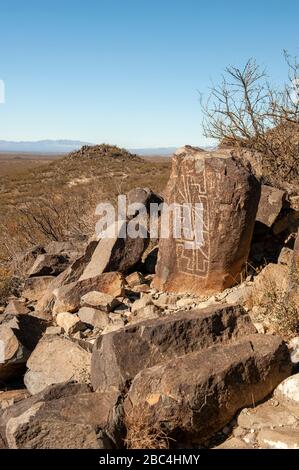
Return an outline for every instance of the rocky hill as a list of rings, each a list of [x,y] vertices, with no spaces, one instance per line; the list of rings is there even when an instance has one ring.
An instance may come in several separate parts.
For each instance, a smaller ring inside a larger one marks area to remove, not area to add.
[[[142,203],[148,210],[141,221],[135,213],[122,222],[127,230],[132,223],[143,227],[147,237],[119,237],[118,230],[111,238],[81,237],[82,233],[35,246],[23,253],[22,262],[26,272],[15,295],[2,302],[0,317],[0,342],[3,346],[0,367],[0,448],[144,448],[158,449],[169,448],[299,448],[299,335],[299,215],[298,198],[279,189],[261,184],[247,167],[228,150],[209,152],[187,146],[175,152],[171,174],[163,195],[139,185],[127,192],[128,203]],[[74,153],[49,169],[69,183],[75,179],[66,169],[79,171],[83,164],[93,166],[97,161],[97,183],[105,183],[110,171],[131,177],[129,169],[138,169],[138,183],[147,177],[148,163],[117,148],[102,146]],[[166,202],[201,204],[201,240],[190,248],[191,236],[161,238],[159,242],[151,239],[148,224],[151,203]],[[152,176],[156,184],[159,167],[154,167]],[[93,171],[86,170],[88,177],[94,178]],[[106,158],[113,167],[106,168]]]

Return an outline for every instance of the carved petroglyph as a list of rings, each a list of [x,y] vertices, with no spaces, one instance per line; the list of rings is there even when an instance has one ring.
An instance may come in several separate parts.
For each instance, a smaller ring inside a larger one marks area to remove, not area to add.
[[[184,233],[182,238],[176,239],[175,244],[177,268],[179,272],[203,278],[207,276],[209,268],[210,243],[209,236],[209,213],[208,200],[206,192],[206,184],[205,165],[204,160],[196,160],[193,165],[189,165],[186,173],[176,178],[176,185],[177,191],[176,202],[182,206],[185,204],[190,206],[190,214],[185,213],[189,211],[182,211],[182,218],[181,223],[182,227],[192,226],[192,233],[188,234]],[[185,216],[191,217],[191,224],[186,223]]]

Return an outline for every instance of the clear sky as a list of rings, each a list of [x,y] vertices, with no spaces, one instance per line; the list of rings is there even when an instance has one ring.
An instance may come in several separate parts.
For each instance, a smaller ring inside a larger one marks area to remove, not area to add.
[[[198,90],[207,91],[211,78],[216,82],[225,66],[231,64],[242,66],[251,55],[265,66],[276,82],[283,82],[286,73],[281,51],[286,48],[292,55],[299,54],[299,0],[34,0],[0,0],[0,79],[4,80],[6,89],[6,104],[0,104],[0,139],[13,140],[73,139],[99,143],[104,141],[128,147],[173,146],[187,144],[200,145],[204,143],[201,127],[201,117]]]

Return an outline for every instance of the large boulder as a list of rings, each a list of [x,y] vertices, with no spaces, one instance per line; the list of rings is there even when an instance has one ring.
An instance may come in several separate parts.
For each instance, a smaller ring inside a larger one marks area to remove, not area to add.
[[[128,235],[123,238],[120,236],[125,227],[127,231],[127,222],[119,223],[117,222],[110,226],[111,234],[107,237],[103,237],[98,244],[91,258],[90,262],[85,269],[79,280],[84,280],[92,278],[106,272],[117,271],[125,273],[134,268],[141,259],[143,254],[147,247],[148,243],[148,235],[147,230],[144,226],[143,236],[132,238]],[[129,223],[133,223],[132,219]]]
[[[117,405],[117,395],[113,390],[107,395],[91,392],[87,385],[65,383],[48,387],[38,394],[12,406],[5,411],[0,420],[0,433],[5,447],[12,449],[98,449],[105,448],[110,449],[114,447],[118,441],[117,429],[120,416]]]
[[[40,276],[36,277],[30,277],[25,280],[24,288],[22,294],[27,300],[32,301],[38,301],[43,298],[46,293],[53,282],[54,279],[58,279],[53,276]]]
[[[18,299],[12,299],[14,300],[10,300],[4,311],[4,314],[11,315],[28,314],[30,311],[27,307],[24,301],[22,301]]]
[[[86,294],[92,291],[101,292],[105,294],[109,294],[115,297],[123,296],[124,292],[125,280],[121,273],[115,272],[111,272],[107,273],[103,273],[95,277],[82,280],[65,285],[54,291],[55,299],[55,303],[53,309],[53,313],[68,312],[74,312],[78,311],[81,305],[81,298]]]
[[[122,390],[133,379],[135,375],[143,369],[184,354],[206,348],[214,344],[225,343],[231,340],[256,331],[249,317],[240,306],[223,306],[222,307],[180,312],[164,318],[144,321],[137,324],[98,337],[93,349],[91,370],[92,384],[95,390],[99,389],[103,390],[112,386]]]
[[[144,206],[149,214],[150,212],[150,208],[151,204],[157,204],[159,205],[164,202],[163,197],[153,192],[150,188],[143,188],[139,187],[131,190],[127,193],[127,202],[128,206],[136,207],[136,212],[129,215],[133,216],[137,215],[138,211],[138,207]]]
[[[20,342],[15,334],[13,329],[7,325],[1,323],[0,328],[0,381],[5,383],[11,379],[14,379],[19,377],[24,373],[26,362],[30,354],[30,353]]]
[[[137,375],[134,379],[125,403],[125,409],[130,423],[139,416],[139,426],[147,426],[150,434],[152,428],[161,430],[166,437],[175,439],[182,445],[190,443],[202,444],[232,419],[237,411],[243,407],[253,405],[266,397],[285,378],[291,373],[291,364],[288,351],[286,346],[279,337],[255,334],[229,345],[217,345],[204,350],[173,358],[166,362],[144,370]],[[138,434],[138,429],[129,430],[128,437],[133,433]],[[145,423],[140,419],[143,413]]]
[[[181,234],[180,238],[174,238],[172,223],[170,223],[170,237],[160,238],[158,262],[153,286],[159,290],[182,293],[188,292],[202,295],[221,291],[237,283],[248,257],[260,194],[260,184],[248,169],[243,166],[241,162],[233,157],[230,151],[205,152],[198,149],[187,146],[176,151],[173,159],[171,176],[166,191],[166,203],[171,204],[192,204],[193,234]],[[170,222],[174,221],[171,216]],[[196,214],[197,226],[195,219]]]
[[[36,259],[34,264],[29,271],[29,277],[42,276],[56,276],[63,272],[68,266],[70,261],[69,257],[65,254],[56,255],[44,254],[40,254]]]
[[[49,385],[56,384],[72,380],[81,383],[88,383],[90,379],[90,361],[91,357],[90,353],[74,342],[66,338],[58,336],[46,336],[38,344],[31,355],[27,363],[28,370],[25,375],[24,382],[27,388],[32,395],[40,392]]]
[[[20,315],[5,315],[0,325],[0,381],[7,384],[10,380],[19,379],[24,374],[26,367],[26,362],[31,352],[36,346],[47,326],[47,322],[29,315],[18,314]]]
[[[273,225],[281,211],[286,197],[285,191],[265,185],[262,185],[261,190],[261,196],[256,217],[256,220],[270,228]]]

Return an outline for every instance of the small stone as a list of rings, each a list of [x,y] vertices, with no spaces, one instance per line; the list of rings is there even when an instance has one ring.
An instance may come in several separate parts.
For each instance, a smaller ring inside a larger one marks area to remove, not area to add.
[[[63,313],[59,313],[56,317],[56,321],[57,325],[61,327],[65,332],[67,334],[73,334],[80,330],[84,329],[85,327],[78,316],[74,314],[72,314],[68,312],[61,312]]]
[[[61,335],[63,332],[63,328],[60,326],[51,326],[47,328],[45,332],[45,335]]]
[[[177,307],[182,308],[189,306],[194,302],[194,299],[190,298],[183,298],[179,299],[176,303]]]
[[[145,280],[143,275],[139,272],[134,272],[126,277],[126,281],[127,285],[131,288],[133,288],[142,284],[144,284],[144,282]]]
[[[91,291],[83,296],[81,299],[81,305],[84,307],[92,307],[105,312],[110,312],[120,304],[120,301],[111,295],[100,292],[95,291]]]
[[[26,306],[25,303],[19,300],[11,300],[5,309],[4,314],[13,315],[23,314],[27,314],[31,312],[30,311]]]
[[[160,309],[156,306],[152,304],[148,305],[143,308],[139,309],[136,311],[132,312],[132,314],[129,319],[130,323],[134,323],[146,320],[157,318],[159,317]]]
[[[102,330],[109,324],[109,317],[107,313],[103,311],[98,310],[94,308],[88,307],[81,307],[79,311],[78,310],[78,315],[81,321],[86,324],[99,329]]]
[[[258,435],[258,441],[261,448],[272,449],[299,449],[299,429],[294,429],[294,427],[289,427],[291,428],[286,428],[277,430],[265,429],[260,431]]]
[[[131,309],[132,313],[136,313],[137,311],[142,309],[147,306],[153,304],[153,301],[151,296],[146,294],[141,298],[137,300],[132,304]]]
[[[274,393],[274,397],[281,403],[289,409],[299,418],[299,373],[291,376],[287,378],[275,389]]]

